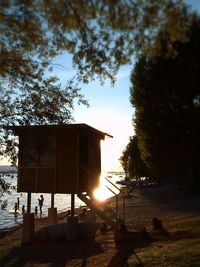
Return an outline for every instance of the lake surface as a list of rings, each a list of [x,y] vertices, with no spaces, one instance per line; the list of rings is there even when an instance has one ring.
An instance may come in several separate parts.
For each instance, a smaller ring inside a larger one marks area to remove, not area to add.
[[[7,206],[5,210],[0,210],[0,230],[11,227],[22,222],[22,216],[21,209],[23,205],[27,206],[27,193],[19,193],[13,190],[11,195],[5,194],[3,198],[7,200]],[[66,211],[66,210],[70,209],[71,201],[71,195],[67,194],[55,194],[55,207],[57,207],[58,212]],[[106,193],[106,197],[110,197],[114,195],[108,190],[106,186],[110,187],[114,191],[118,192],[109,182],[104,179],[105,177],[111,181],[115,184],[117,180],[121,180],[121,176],[117,174],[109,174],[109,173],[104,175],[102,186],[101,190]],[[48,213],[48,209],[51,205],[51,194],[43,194],[44,197],[43,212],[42,216],[46,217]],[[35,206],[39,205],[38,204],[38,199],[42,193],[31,193],[31,212],[34,212]],[[17,177],[15,174],[14,177],[8,176],[4,176],[5,181],[10,183],[15,186],[17,185]],[[15,202],[17,202],[17,197],[19,197],[20,207],[19,205],[20,213],[15,216],[14,211]],[[75,197],[75,207],[79,207],[85,205],[78,197]]]

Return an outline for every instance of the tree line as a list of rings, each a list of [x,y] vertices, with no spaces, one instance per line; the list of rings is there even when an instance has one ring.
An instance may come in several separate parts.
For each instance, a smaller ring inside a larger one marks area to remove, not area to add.
[[[125,149],[121,158],[122,163],[129,176],[136,179],[143,176],[159,178],[164,179],[168,177],[174,177],[180,186],[191,187],[198,189],[200,184],[200,173],[199,169],[200,157],[200,53],[200,19],[198,15],[194,14],[188,14],[191,19],[191,24],[188,30],[188,41],[184,43],[177,41],[172,42],[172,46],[176,48],[177,54],[170,58],[166,56],[167,46],[166,40],[167,34],[162,30],[161,54],[152,58],[143,53],[139,56],[132,72],[131,77],[130,101],[135,110],[133,122],[135,129],[135,135],[131,137],[129,143]]]

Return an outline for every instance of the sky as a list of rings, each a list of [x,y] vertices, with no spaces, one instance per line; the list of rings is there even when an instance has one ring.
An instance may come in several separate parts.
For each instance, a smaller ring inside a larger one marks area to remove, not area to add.
[[[200,0],[185,0],[185,2],[191,6],[192,10],[194,10],[198,12],[199,14],[200,10]]]
[[[103,141],[101,145],[102,159],[102,170],[120,170],[120,163],[118,159],[122,154],[123,149],[125,148],[129,140],[129,137],[133,134],[132,117],[134,110],[130,103],[129,99],[130,83],[130,71],[131,67],[129,66],[121,69],[117,76],[116,84],[112,87],[109,81],[106,81],[105,85],[101,86],[97,81],[90,84],[83,89],[83,94],[84,92],[86,98],[89,100],[90,106],[89,108],[82,107],[75,110],[74,115],[75,121],[78,123],[85,123],[104,132],[111,134],[114,138],[107,138]]]
[[[129,92],[130,90],[130,76],[133,66],[126,66],[121,68],[117,76],[116,82],[114,86],[111,86],[111,82],[106,80],[103,86],[97,80],[86,85],[82,86],[82,92],[87,100],[89,101],[90,107],[82,106],[75,106],[74,114],[75,123],[85,123],[101,131],[111,134],[114,138],[109,138],[102,142],[101,149],[102,147],[102,170],[105,171],[109,170],[118,171],[122,170],[120,165],[119,158],[122,154],[122,152],[128,143],[129,137],[134,134],[134,130],[132,122],[132,118],[134,113],[134,109],[131,105],[129,100],[130,96]],[[57,58],[54,62],[64,67],[55,66],[54,74],[58,76],[63,84],[73,75],[72,65],[70,56],[63,55]],[[187,0],[186,2],[191,5],[193,9],[200,10],[200,0]],[[1,164],[6,163],[2,161]]]

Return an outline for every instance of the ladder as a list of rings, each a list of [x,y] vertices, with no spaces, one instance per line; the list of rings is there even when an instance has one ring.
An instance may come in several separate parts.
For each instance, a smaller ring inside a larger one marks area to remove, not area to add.
[[[106,222],[113,228],[115,229],[118,218],[117,214],[113,211],[113,209],[109,207],[104,203],[97,202],[91,198],[88,194],[84,192],[85,193],[80,193],[76,195],[89,207],[96,212],[96,214],[100,217]]]

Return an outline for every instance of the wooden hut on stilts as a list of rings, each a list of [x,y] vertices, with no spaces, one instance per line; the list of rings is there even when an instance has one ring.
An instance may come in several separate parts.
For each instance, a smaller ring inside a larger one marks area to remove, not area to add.
[[[72,217],[74,216],[75,202],[75,194],[111,225],[114,223],[112,218],[96,206],[92,200],[92,194],[94,189],[98,187],[101,170],[101,152],[100,141],[105,139],[106,136],[113,137],[86,124],[68,124],[64,125],[15,126],[9,127],[19,138],[18,178],[17,187],[17,192],[27,192],[27,212],[24,216],[23,224],[25,229],[23,232],[23,242],[30,242],[34,237],[34,215],[31,211],[31,193],[51,193],[51,206],[48,211],[48,217],[49,223],[56,223],[57,214],[57,210],[54,206],[54,196],[56,193],[63,194],[71,194],[71,211]]]

